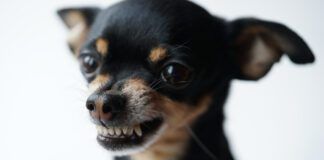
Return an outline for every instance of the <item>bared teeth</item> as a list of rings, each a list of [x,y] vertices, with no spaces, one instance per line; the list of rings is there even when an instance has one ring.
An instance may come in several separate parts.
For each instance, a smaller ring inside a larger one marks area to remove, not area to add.
[[[140,125],[135,125],[137,126],[134,126],[135,133],[139,136],[142,136],[142,131]]]
[[[117,136],[120,136],[122,132],[120,128],[118,127],[114,127],[115,133]]]
[[[96,126],[96,127],[98,134],[106,137],[108,136],[117,137],[132,136],[130,135],[136,134],[138,136],[142,136],[143,134],[142,130],[140,126],[140,124],[138,124],[131,127],[125,127],[127,126],[121,127],[111,127],[107,128],[103,126]]]

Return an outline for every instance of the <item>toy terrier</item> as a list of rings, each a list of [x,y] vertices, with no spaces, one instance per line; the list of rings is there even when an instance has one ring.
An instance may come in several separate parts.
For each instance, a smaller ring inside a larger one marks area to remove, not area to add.
[[[93,7],[67,8],[59,10],[58,14],[69,30],[68,44],[81,67],[81,71],[88,83],[88,87],[91,94],[87,99],[85,105],[98,131],[97,140],[101,146],[115,154],[115,159],[149,160],[233,160],[228,142],[224,133],[223,123],[224,119],[223,106],[233,79],[250,80],[258,80],[266,75],[272,67],[283,55],[287,55],[291,61],[297,64],[303,64],[312,63],[315,59],[310,49],[301,37],[284,25],[278,23],[252,18],[245,18],[229,21],[212,15],[201,7],[187,0],[125,0],[105,9]]]

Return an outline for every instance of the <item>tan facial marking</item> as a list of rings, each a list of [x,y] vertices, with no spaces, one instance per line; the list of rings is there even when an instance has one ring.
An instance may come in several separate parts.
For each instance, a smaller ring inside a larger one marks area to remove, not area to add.
[[[149,60],[154,63],[156,63],[166,58],[167,56],[167,49],[162,47],[157,47],[153,49],[152,50],[149,56]]]
[[[109,44],[108,40],[101,38],[99,38],[96,42],[96,48],[99,53],[103,56],[106,56],[108,53]]]
[[[173,130],[165,133],[159,138],[157,142],[156,142],[146,150],[143,152],[136,154],[132,156],[132,160],[163,160],[180,159],[182,155],[183,157],[185,147],[186,147],[189,137],[189,135],[185,129],[180,129],[176,130]]]
[[[191,106],[187,104],[179,102],[176,102],[168,98],[162,101],[162,109],[164,113],[168,116],[167,120],[170,126],[174,128],[180,128],[186,125],[189,125],[197,119],[197,117],[206,111],[211,101],[211,96],[206,96],[202,98],[201,98],[200,102],[195,106]]]
[[[145,81],[143,79],[135,78],[133,79],[129,79],[125,85],[124,89],[127,89],[127,87],[131,87],[134,91],[135,90],[147,89],[148,86],[147,86]]]
[[[150,160],[152,159],[157,160],[161,160],[180,159],[183,155],[187,145],[190,135],[186,127],[191,125],[198,117],[206,111],[211,101],[211,96],[204,96],[196,106],[190,106],[184,103],[176,102],[165,97],[159,97],[159,100],[154,103],[159,103],[162,111],[166,116],[165,120],[167,124],[167,128],[165,132],[161,135],[157,141],[145,151],[131,156],[133,160]]]
[[[132,117],[134,122],[140,122],[150,120],[155,117],[160,117],[162,113],[153,108],[155,108],[155,106],[150,103],[152,99],[152,91],[151,89],[143,79],[137,78],[132,78],[128,80],[127,80],[123,86],[122,90],[121,92],[128,97],[128,103],[129,103],[131,107],[131,111],[137,115]]]
[[[144,151],[133,155],[131,157],[132,160],[168,160],[175,159],[173,160],[179,159],[183,156],[186,146],[190,137],[185,128],[180,128],[178,129],[173,129],[169,130],[161,135],[157,141]]]
[[[161,132],[156,141],[142,152],[131,155],[131,160],[163,160],[180,159],[183,155],[190,137],[190,133],[188,132],[187,127],[191,125],[197,118],[207,110],[209,105],[211,101],[211,96],[209,95],[203,96],[195,106],[192,106],[188,104],[172,100],[165,96],[151,89],[143,79],[134,78],[127,80],[122,90],[122,93],[128,96],[129,103],[136,107],[132,109],[136,110],[136,114],[140,115],[141,118],[148,120],[164,115],[164,124],[165,130]]]
[[[96,91],[98,89],[102,86],[106,84],[110,79],[110,76],[106,74],[107,75],[98,75],[89,85],[89,91],[92,92]]]

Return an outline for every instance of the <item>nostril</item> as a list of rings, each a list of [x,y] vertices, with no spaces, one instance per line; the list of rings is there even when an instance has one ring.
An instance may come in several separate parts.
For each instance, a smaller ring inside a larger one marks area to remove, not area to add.
[[[126,103],[126,98],[123,96],[119,96],[119,97],[115,99],[114,106],[118,107],[116,109],[117,111],[121,111],[124,110]]]
[[[106,98],[102,108],[102,112],[106,114],[112,112],[110,113],[115,113],[123,111],[125,106],[126,100],[124,96],[118,95],[108,95]]]
[[[89,111],[93,111],[95,108],[95,104],[91,102],[88,102],[86,105],[86,106]]]
[[[105,113],[113,112],[112,111],[112,107],[108,104],[104,104],[103,109],[102,107],[102,112]]]

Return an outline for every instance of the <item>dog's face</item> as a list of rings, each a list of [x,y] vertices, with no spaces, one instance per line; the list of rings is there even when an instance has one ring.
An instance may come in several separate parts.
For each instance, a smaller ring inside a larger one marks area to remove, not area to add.
[[[226,82],[233,78],[255,80],[263,77],[280,58],[283,53],[287,53],[292,60],[297,63],[305,63],[312,62],[314,58],[309,49],[300,37],[283,25],[254,19],[243,19],[232,22],[226,22],[212,16],[202,8],[188,1],[156,0],[129,0],[117,4],[105,10],[94,8],[71,8],[60,10],[59,14],[70,30],[69,45],[80,63],[82,73],[89,83],[89,89],[91,93],[86,104],[92,119],[98,129],[98,140],[100,144],[109,150],[118,151],[135,151],[147,147],[166,132],[189,125],[200,115],[206,111],[215,93]]]

